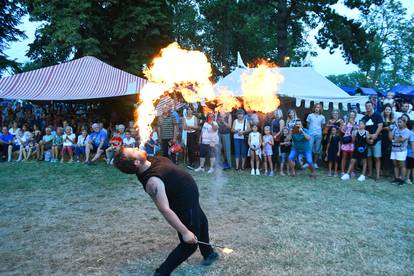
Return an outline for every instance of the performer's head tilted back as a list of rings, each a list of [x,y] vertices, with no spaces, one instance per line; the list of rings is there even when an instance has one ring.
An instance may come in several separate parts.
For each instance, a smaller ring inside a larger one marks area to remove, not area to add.
[[[136,174],[140,172],[147,162],[147,155],[146,151],[136,148],[127,148],[121,147],[117,152],[114,160],[114,164],[117,169],[124,173],[129,174]]]

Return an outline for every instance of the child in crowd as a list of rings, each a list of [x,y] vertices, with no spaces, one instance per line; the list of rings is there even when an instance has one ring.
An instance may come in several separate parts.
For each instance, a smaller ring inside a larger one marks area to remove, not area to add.
[[[65,132],[62,137],[63,141],[61,156],[61,163],[65,162],[64,161],[64,156],[66,152],[69,154],[69,163],[72,163],[73,161],[73,146],[75,145],[76,135],[72,132],[72,128],[71,127],[67,125],[65,129]]]
[[[63,136],[62,138],[63,131],[62,127],[58,127],[56,131],[56,134],[53,139],[52,150],[52,157],[51,162],[57,162],[59,157],[59,153],[62,149],[63,143]]]
[[[145,149],[146,151],[148,156],[155,156],[157,153],[158,137],[157,133],[153,130],[152,135],[151,133],[151,138],[147,141],[145,145]]]
[[[262,139],[261,135],[258,131],[258,126],[255,124],[251,126],[252,128],[252,132],[250,132],[248,139],[249,150],[248,151],[248,156],[250,156],[251,170],[251,175],[260,175],[260,167],[261,149]],[[256,171],[255,168],[255,164],[256,166]]]
[[[274,176],[273,165],[272,158],[273,154],[273,150],[272,150],[274,143],[274,139],[270,131],[270,126],[265,126],[264,130],[263,143],[263,152],[264,158],[265,176],[269,175],[268,174],[268,167],[269,165],[270,171],[269,176]]]
[[[123,143],[124,147],[128,148],[132,148],[136,147],[136,141],[134,137],[132,137],[131,133],[129,130],[125,132],[125,136],[127,136],[123,139]]]
[[[341,143],[341,138],[339,134],[338,128],[336,126],[332,126],[334,127],[331,127],[330,134],[328,138],[325,161],[329,162],[328,163],[329,172],[328,175],[332,177],[332,168],[334,165],[334,171],[335,169],[334,176],[337,177],[338,175],[338,163],[340,155]]]
[[[365,123],[362,119],[360,122],[359,120],[358,130],[353,131],[354,153],[353,151],[351,162],[347,172],[340,178],[343,180],[350,180],[350,173],[354,171],[354,168],[357,162],[358,161],[362,161],[363,166],[362,173],[359,177],[357,181],[365,181],[365,175],[367,167],[367,163],[368,145],[367,141],[368,139],[368,133],[365,129]]]
[[[410,120],[409,122],[408,120],[408,129],[410,129],[410,136],[408,140],[407,151],[406,168],[407,166],[406,183],[411,185],[414,181],[414,132],[414,121]]]
[[[75,149],[75,153],[77,161],[78,162],[80,162],[80,157],[81,155],[85,155],[85,148],[89,140],[89,137],[86,129],[84,128],[83,128],[81,133],[78,137],[77,142]]]
[[[114,160],[115,152],[120,146],[122,146],[123,141],[121,137],[119,132],[115,132],[113,136],[109,142],[110,146],[106,149],[106,154],[107,160],[106,160],[108,165],[112,165]]]
[[[394,173],[395,177],[392,183],[396,183],[399,185],[403,185],[405,182],[406,171],[406,167],[405,163],[407,156],[407,149],[408,141],[410,137],[411,133],[407,128],[407,120],[401,116],[397,121],[397,126],[389,134],[389,138],[392,142],[392,146],[390,159],[393,160],[394,169]]]
[[[288,128],[286,127],[282,129],[282,134],[280,138],[280,174],[285,177],[284,168],[286,165],[286,170],[288,175],[290,175],[288,163],[288,156],[289,156],[292,144],[290,133]]]
[[[24,160],[29,160],[32,155],[36,153],[38,148],[36,145],[36,142],[33,133],[29,133],[28,136],[28,140],[27,140],[24,152],[23,151]]]
[[[27,140],[27,139],[23,134],[23,133],[22,129],[19,128],[16,133],[15,138],[15,145],[13,149],[14,150],[19,150],[19,155],[17,161],[18,162],[22,161],[23,159],[23,154],[25,154],[25,148]]]

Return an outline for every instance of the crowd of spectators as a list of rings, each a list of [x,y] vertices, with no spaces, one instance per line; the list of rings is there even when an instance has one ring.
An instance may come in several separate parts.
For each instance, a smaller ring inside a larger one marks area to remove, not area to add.
[[[377,180],[388,173],[387,168],[394,167],[394,183],[401,184],[412,182],[414,163],[414,114],[410,101],[397,102],[391,92],[385,99],[372,98],[365,105],[365,112],[361,113],[357,107],[342,115],[338,110],[333,110],[328,119],[323,113],[322,104],[315,104],[312,111],[300,118],[295,109],[288,109],[285,118],[281,108],[267,114],[253,112],[247,113],[241,109],[234,112],[207,111],[197,104],[188,104],[177,110],[171,105],[163,105],[160,115],[154,123],[151,138],[143,143],[147,152],[151,156],[159,154],[170,158],[177,163],[181,161],[190,169],[199,172],[213,173],[216,169],[234,169],[240,173],[248,168],[247,158],[251,159],[249,169],[251,175],[273,176],[277,174],[295,176],[297,168],[310,169],[310,178],[315,178],[319,165],[327,164],[329,176],[338,177],[345,181],[355,176],[359,172],[358,181],[364,181],[367,176]],[[117,146],[136,147],[141,143],[134,121],[106,123],[103,119],[93,119],[89,116],[90,108],[86,107],[72,110],[52,110],[29,103],[4,103],[0,105],[0,120],[2,127],[0,142],[3,161],[41,160],[51,162],[81,162],[91,164],[103,159],[111,165]]]

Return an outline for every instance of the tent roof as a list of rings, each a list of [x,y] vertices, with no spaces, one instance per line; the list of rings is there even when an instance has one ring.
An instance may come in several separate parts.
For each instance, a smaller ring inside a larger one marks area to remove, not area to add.
[[[339,87],[350,95],[352,96],[356,94],[356,89],[354,88],[339,86]]]
[[[370,88],[359,87],[356,89],[356,93],[359,93],[363,95],[378,95],[378,94],[374,89]]]
[[[87,56],[82,58],[56,65],[18,74],[0,79],[0,98],[7,98],[33,100],[75,100],[122,96],[136,93],[145,84],[146,80],[111,66],[92,56]],[[135,90],[128,87],[130,82],[135,82]]]
[[[349,104],[359,104],[362,111],[365,107],[364,104],[368,99],[368,97],[362,96],[363,97],[350,96],[344,91],[310,67],[284,67],[276,69],[268,69],[271,70],[277,70],[284,76],[284,81],[277,90],[280,95],[296,98],[296,105],[300,106],[302,100],[305,101],[305,107],[310,107],[311,102],[319,102],[324,103],[324,109],[329,109],[329,103],[332,103],[334,108],[338,110],[340,102],[343,109],[347,109]],[[241,96],[241,87],[240,78],[243,73],[251,74],[256,69],[252,68],[238,68],[215,84],[215,89],[217,93],[221,87],[225,87],[233,92],[235,96]]]
[[[391,92],[393,92],[397,94],[400,94],[410,96],[414,96],[414,86],[410,86],[396,85],[391,90]]]

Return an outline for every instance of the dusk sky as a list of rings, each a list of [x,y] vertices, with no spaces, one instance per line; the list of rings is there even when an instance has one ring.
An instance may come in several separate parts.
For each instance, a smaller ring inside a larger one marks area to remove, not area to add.
[[[353,64],[346,64],[338,49],[334,54],[330,55],[328,49],[323,50],[317,46],[314,37],[317,32],[317,29],[310,31],[308,39],[311,41],[313,49],[317,51],[318,56],[310,59],[316,71],[324,75],[337,74],[344,74],[358,70],[357,66]],[[8,50],[5,51],[8,56],[15,59],[20,62],[26,62],[30,60],[25,55],[29,48],[27,45],[33,41],[36,28],[40,23],[36,22],[30,22],[27,16],[22,21],[20,29],[24,30],[28,38],[24,40],[11,44]],[[351,10],[341,5],[336,5],[336,8],[339,13],[347,15],[349,17],[358,18],[358,10]],[[408,14],[410,15],[414,14],[414,0],[402,0],[403,5],[408,9]],[[242,57],[243,53],[241,53]]]

